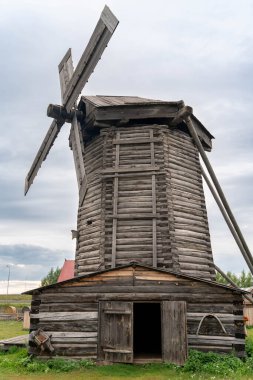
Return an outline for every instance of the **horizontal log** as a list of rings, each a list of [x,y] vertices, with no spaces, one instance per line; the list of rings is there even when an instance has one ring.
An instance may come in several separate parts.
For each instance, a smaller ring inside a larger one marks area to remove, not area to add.
[[[134,215],[130,209],[130,213],[125,213],[121,212],[121,214],[116,214],[112,215],[108,214],[107,213],[106,218],[121,219],[130,220],[143,219],[141,220],[157,218],[158,216],[157,214],[149,213],[144,213],[146,212],[140,213],[134,213]]]
[[[79,256],[78,260],[78,264],[80,265],[84,265],[84,266],[92,264],[94,265],[98,265],[101,264],[102,261],[100,257],[86,258],[80,258]]]
[[[227,303],[224,301],[223,303],[213,304],[208,305],[208,304],[197,303],[197,304],[189,302],[187,305],[187,311],[190,312],[194,313],[197,312],[201,312],[205,314],[209,313],[213,314],[219,312],[229,314],[233,314],[233,304],[229,303]]]
[[[39,310],[41,312],[71,312],[90,311],[98,311],[98,304],[97,302],[89,303],[63,303],[51,302],[53,303],[49,303],[41,304]]]
[[[61,345],[61,346],[54,344],[55,350],[55,354],[58,355],[65,355],[69,356],[76,355],[84,355],[82,354],[89,355],[93,355],[97,353],[97,346],[95,345],[93,346],[91,345],[87,347],[82,346],[84,345],[78,344],[80,345],[74,344],[70,344],[72,345],[67,344],[66,346]]]
[[[95,320],[98,318],[98,314],[96,311],[92,312],[88,311],[86,312],[41,312],[38,314],[30,314],[30,318],[34,318],[39,319],[45,321],[51,320],[56,321],[56,320],[61,321],[65,321],[70,320],[74,321],[75,320]]]
[[[179,261],[181,269],[182,268],[184,268],[184,266],[181,266],[182,263],[185,263],[187,266],[188,262],[190,264],[200,264],[209,265],[213,266],[213,262],[210,257],[209,259],[205,257],[206,258],[199,257],[187,256],[183,255],[179,255],[178,259]],[[188,268],[193,268],[191,267],[190,267]]]
[[[137,196],[148,197],[152,197],[152,190],[146,190],[130,189],[131,190],[122,189],[122,190],[118,192],[119,197],[121,198],[125,197],[129,197],[133,199]]]
[[[96,257],[100,257],[100,250],[94,250],[90,252],[87,252],[86,247],[82,248],[78,248],[78,258],[81,259],[91,258]]]
[[[91,224],[83,223],[79,226],[78,231],[79,238],[82,237],[86,237],[84,236],[88,235],[87,237],[88,239],[92,238],[96,238],[101,232],[101,230],[102,226],[100,221],[97,225],[98,226],[93,227],[93,221],[91,221]]]
[[[154,294],[165,293],[169,296],[177,297],[183,293],[187,292],[189,297],[193,297],[197,296],[202,297],[204,296],[210,299],[215,299],[215,296],[223,295],[222,301],[225,302],[227,297],[231,294],[230,290],[212,285],[213,293],[210,295],[211,287],[209,286],[182,286],[179,281],[177,285],[172,283],[164,285],[158,281],[156,285],[148,285],[148,280],[146,280],[146,285],[139,286],[137,282],[135,286],[115,285],[106,285],[106,283],[100,284],[92,284],[89,286],[78,287],[64,286],[64,288],[55,288],[53,293],[43,294],[43,303],[48,302],[52,302],[52,296],[57,297],[57,302],[63,302],[64,296],[61,292],[65,292],[66,297],[70,297],[69,302],[73,302],[73,297],[76,297],[77,302],[89,302],[89,295],[93,296],[92,300],[96,301],[96,294],[101,292],[101,297],[109,293],[121,293],[124,297],[124,293],[129,296],[140,294]],[[78,318],[95,318],[95,314],[92,312],[85,312],[79,313],[79,312],[72,316]],[[62,318],[69,318],[72,313],[66,313],[66,316],[62,314]],[[47,314],[43,318],[52,317],[51,313]],[[61,317],[61,313],[55,315],[55,317]],[[42,318],[36,314],[35,318]],[[242,319],[242,316],[237,316],[241,319]],[[209,291],[208,296],[206,293]]]
[[[79,244],[80,248],[83,248],[83,250],[90,252],[94,250],[99,250],[100,248],[100,246],[101,242],[99,241],[98,240],[96,244],[89,244],[91,243],[86,244],[85,242],[80,242]]]
[[[65,338],[60,337],[56,337],[52,336],[51,341],[52,344],[55,349],[57,348],[55,347],[66,347],[66,345],[69,345],[74,346],[77,344],[83,345],[81,346],[83,347],[97,347],[97,338],[93,338],[85,337],[86,338],[80,337],[63,337]]]
[[[86,274],[93,272],[95,272],[99,270],[100,268],[101,270],[101,265],[99,264],[86,264],[85,266],[79,265],[78,266],[79,275]]]
[[[97,292],[79,294],[78,297],[74,294],[66,292],[66,289],[64,289],[65,293],[57,293],[57,300],[60,302],[75,302],[79,303],[84,302],[97,302],[100,300],[105,300],[134,301],[145,301],[149,302],[153,301],[172,300],[170,301],[182,300],[188,302],[199,302],[203,304],[217,303],[228,302],[233,302],[234,298],[234,295],[228,292],[226,295],[222,294],[208,294],[207,292],[195,293],[187,294],[189,293],[182,293],[174,294],[167,292],[166,293],[160,292],[153,293],[149,292],[139,293],[136,292],[132,293],[122,293],[124,292],[112,293],[112,294],[104,292],[105,293]],[[55,298],[55,294],[48,294],[43,296],[43,302],[52,302]],[[72,332],[77,330],[74,330],[71,328]],[[65,330],[68,331],[69,329]]]
[[[190,343],[197,344],[197,343],[202,344],[209,344],[207,343],[218,345],[220,344],[226,346],[224,345],[239,344],[245,344],[245,339],[239,339],[234,337],[222,335],[221,336],[201,335],[189,334],[187,335],[188,339],[189,344]]]
[[[113,139],[113,144],[115,145],[119,144],[120,145],[125,144],[129,145],[130,144],[150,144],[151,142],[156,143],[161,143],[162,141],[162,140],[158,138],[154,138],[137,136],[133,138],[125,138],[127,137],[117,139]]]
[[[98,330],[98,321],[96,320],[92,320],[70,321],[53,321],[49,320],[51,321],[40,321],[35,325],[33,325],[33,329],[35,329],[42,328],[43,330],[48,332],[53,331],[58,331],[60,332],[65,331],[69,331],[71,328],[71,331],[76,332],[97,332]]]
[[[128,172],[126,173],[139,172],[148,171],[152,172],[157,171],[160,169],[158,166],[153,166],[149,165],[147,166],[141,165],[137,166],[137,165],[134,167],[127,167],[123,168],[123,167],[114,168],[110,168],[102,170],[101,169],[101,174],[106,174],[121,173]]]
[[[74,338],[93,339],[97,339],[98,335],[97,332],[80,332],[66,331],[58,332],[60,331],[54,332],[51,331],[47,333],[51,335],[52,335],[53,338]],[[45,331],[46,333],[48,332],[46,331]]]

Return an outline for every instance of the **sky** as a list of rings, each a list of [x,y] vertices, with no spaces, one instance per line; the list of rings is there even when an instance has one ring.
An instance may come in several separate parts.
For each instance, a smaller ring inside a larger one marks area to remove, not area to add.
[[[188,105],[192,106],[196,116],[215,137],[212,151],[208,156],[248,244],[253,250],[253,149],[252,115],[253,93],[253,0],[244,0],[239,7],[236,0],[213,0],[206,2],[199,0],[155,0],[108,0],[107,3],[120,22],[110,42],[82,94],[133,95],[169,101],[183,100]],[[75,243],[71,238],[71,229],[75,229],[78,202],[77,185],[72,154],[68,146],[69,124],[65,124],[63,128],[26,197],[23,193],[25,177],[51,122],[46,115],[48,103],[61,104],[58,65],[68,48],[72,48],[73,61],[76,65],[93,31],[105,3],[99,0],[0,0],[0,59],[1,80],[0,103],[1,124],[0,155],[0,281],[6,281],[10,264],[10,281],[38,281],[46,275],[51,267],[61,266],[65,259],[74,259]],[[206,196],[213,252],[215,263],[225,271],[239,272],[246,267],[239,251],[212,197],[206,189]]]

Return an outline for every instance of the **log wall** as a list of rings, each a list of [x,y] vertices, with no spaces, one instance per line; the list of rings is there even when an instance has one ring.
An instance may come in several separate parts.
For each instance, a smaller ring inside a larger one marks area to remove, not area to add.
[[[40,328],[52,335],[52,343],[55,349],[55,354],[70,357],[81,357],[97,359],[99,300],[138,302],[187,301],[187,321],[188,343],[189,347],[203,351],[230,352],[234,349],[238,356],[244,355],[244,332],[242,296],[225,287],[211,285],[207,282],[184,278],[167,273],[158,272],[153,270],[137,266],[117,269],[92,276],[69,281],[46,289],[41,289],[40,294],[33,295],[31,317],[31,331]],[[38,354],[38,349],[31,346],[30,353]],[[213,315],[206,318],[201,327],[199,326],[202,318],[209,314]],[[222,331],[216,317],[220,320],[226,332]],[[48,355],[45,351],[42,355]]]
[[[103,230],[102,211],[101,195],[102,191],[102,185],[100,172],[103,165],[103,138],[99,136],[89,144],[85,146],[84,153],[84,163],[87,182],[87,189],[84,200],[79,206],[77,223],[78,231],[78,235],[76,248],[75,275],[99,270],[103,265],[103,244],[103,240],[101,240],[101,234]]]
[[[209,279],[214,279],[214,271],[207,216],[197,149],[187,133],[171,127],[158,125],[129,125],[122,127],[102,128],[99,135],[85,145],[84,152],[84,163],[87,180],[87,192],[78,212],[78,236],[76,256],[76,274],[80,275],[101,269],[124,265],[132,261],[151,266],[175,270]]]

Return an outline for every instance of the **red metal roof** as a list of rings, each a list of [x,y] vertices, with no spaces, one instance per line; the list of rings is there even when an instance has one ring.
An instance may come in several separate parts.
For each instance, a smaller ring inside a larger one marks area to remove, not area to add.
[[[58,283],[66,280],[71,279],[74,277],[74,269],[75,261],[73,260],[66,260],[66,258],[60,274],[57,281]]]

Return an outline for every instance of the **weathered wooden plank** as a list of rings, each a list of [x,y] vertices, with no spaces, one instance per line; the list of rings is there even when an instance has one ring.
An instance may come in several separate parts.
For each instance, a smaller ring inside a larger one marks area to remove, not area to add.
[[[60,81],[61,91],[61,95],[62,101],[63,103],[64,94],[66,90],[68,84],[73,74],[74,70],[72,59],[71,49],[68,49],[68,50],[62,60],[58,66],[59,72]]]
[[[135,106],[137,105],[117,106],[110,106],[97,108],[94,113],[96,121],[116,120],[127,119],[137,119],[135,120],[144,119],[155,118],[159,117],[166,118],[175,117],[178,107],[174,105],[164,104],[156,105],[149,105],[146,104],[142,105]]]
[[[119,138],[113,139],[113,144],[122,144],[126,145],[133,144],[145,144],[150,143],[161,142],[161,139],[152,137],[148,138],[142,137],[141,138],[138,134],[138,138],[137,136],[134,138],[123,138],[117,139]]]
[[[133,326],[132,322],[133,306],[132,302],[101,301],[99,309],[100,311],[99,333],[98,356],[98,360],[106,360],[114,362],[133,362]]]
[[[50,333],[54,339],[57,338],[78,338],[93,339],[97,339],[98,334],[96,333],[98,332],[80,332],[66,331],[58,332],[60,331],[55,332],[50,331]]]
[[[46,158],[59,133],[60,129],[64,123],[59,121],[53,120],[43,141],[34,160],[25,180],[25,194],[27,193],[29,189],[43,162]]]
[[[186,302],[182,301],[164,301],[162,305],[162,313],[163,335],[163,360],[180,365],[184,364],[184,363],[187,358],[188,354],[187,333],[186,328],[187,324],[186,319]]]
[[[55,321],[57,320],[62,321],[73,320],[71,321],[78,320],[94,320],[98,318],[98,314],[97,311],[92,312],[88,311],[86,312],[41,312],[38,314],[32,314],[31,313],[30,318],[35,318],[46,321]]]
[[[64,303],[50,302],[52,303],[41,304],[39,308],[40,313],[41,312],[68,312],[97,311],[98,309],[98,303],[92,302],[94,303]],[[33,309],[31,314],[34,314]]]
[[[34,329],[41,328],[45,331],[58,331],[60,332],[65,331],[69,331],[71,328],[71,331],[76,332],[97,332],[98,330],[98,321],[96,320],[92,320],[70,321],[54,321],[49,320],[45,321],[40,321],[34,325],[32,323],[31,328]]]
[[[187,334],[188,338],[189,344],[197,344],[195,343],[204,344],[211,344],[218,345],[220,344],[224,346],[225,345],[239,344],[243,344],[245,343],[245,339],[240,339],[233,337],[221,335],[222,336],[201,335],[191,334]]]
[[[150,166],[150,164],[147,168],[147,166],[140,165],[137,167],[119,167],[118,169],[116,168],[110,168],[104,169],[100,172],[103,174],[119,173],[123,173],[127,172],[130,173],[134,172],[138,172],[149,171],[147,172],[154,171],[158,171],[160,168],[157,166]]]

